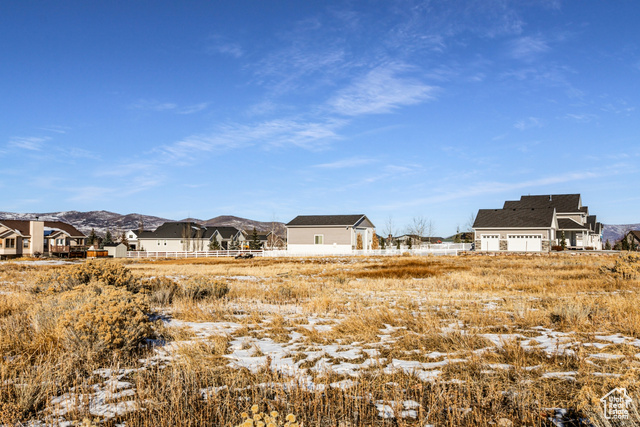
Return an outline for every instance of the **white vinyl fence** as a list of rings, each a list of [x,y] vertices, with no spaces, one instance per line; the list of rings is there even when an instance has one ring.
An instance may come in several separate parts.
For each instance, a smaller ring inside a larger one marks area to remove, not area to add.
[[[127,258],[204,258],[233,257],[243,254],[251,254],[256,257],[291,257],[320,256],[316,253],[295,253],[284,250],[222,250],[220,251],[196,251],[192,252],[182,251],[131,251],[127,252]],[[323,256],[396,256],[407,253],[411,255],[435,256],[440,255],[457,255],[461,251],[471,250],[471,244],[466,243],[452,244],[439,244],[425,245],[419,248],[413,249],[396,249],[396,248],[372,250],[362,250],[340,251],[328,254],[323,254]]]
[[[243,254],[251,254],[255,256],[263,256],[263,250],[221,250],[219,251],[127,251],[127,258],[206,258],[229,257],[234,257]]]

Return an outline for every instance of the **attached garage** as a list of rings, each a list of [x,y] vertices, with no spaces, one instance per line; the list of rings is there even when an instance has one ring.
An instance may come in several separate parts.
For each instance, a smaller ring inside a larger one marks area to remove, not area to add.
[[[481,251],[499,251],[500,247],[499,240],[499,234],[493,235],[481,235]]]
[[[538,252],[542,251],[542,235],[520,234],[511,234],[507,236],[507,245],[508,251],[523,252]]]

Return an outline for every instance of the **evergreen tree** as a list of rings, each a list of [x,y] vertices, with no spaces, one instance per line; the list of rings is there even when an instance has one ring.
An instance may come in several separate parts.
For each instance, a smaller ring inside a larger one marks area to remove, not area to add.
[[[372,250],[376,250],[379,249],[379,241],[378,237],[375,232],[375,230],[373,230],[373,234],[371,248]]]
[[[209,250],[211,250],[216,251],[221,249],[218,241],[215,237],[210,243],[209,246]]]
[[[380,248],[384,250],[385,249],[386,249],[385,245],[386,247],[385,239],[381,237],[379,240],[380,246]]]
[[[407,243],[408,249],[411,250],[412,248],[412,240],[413,240],[411,236],[409,236]]]
[[[627,238],[627,236],[625,236],[620,242],[620,246],[621,250],[626,251],[630,250]]]
[[[128,251],[129,249],[129,242],[126,235],[126,232],[123,231],[120,237],[120,242],[124,244],[127,248]]]
[[[564,229],[561,233],[561,236],[560,245],[562,248],[562,250],[565,250],[567,245],[566,239],[565,236]]]
[[[95,232],[95,230],[96,229],[92,228],[90,234],[87,239],[87,244],[90,246],[95,245],[97,241],[98,237]]]
[[[400,250],[401,244],[400,245],[400,240],[396,240],[396,249]]]
[[[255,226],[253,229],[252,235],[252,239],[249,244],[250,249],[253,250],[257,250],[261,248],[262,243],[261,243],[257,232]]]
[[[610,239],[607,239],[605,245],[604,249],[607,250],[611,250],[612,248],[611,244],[609,240]]]
[[[107,229],[104,240],[103,244],[112,244],[113,242],[113,238],[111,233],[109,229]]]

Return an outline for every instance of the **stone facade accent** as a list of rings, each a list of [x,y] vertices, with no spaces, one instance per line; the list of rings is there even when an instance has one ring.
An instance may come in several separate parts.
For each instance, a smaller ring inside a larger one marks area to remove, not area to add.
[[[548,252],[550,251],[550,247],[551,245],[549,240],[543,239],[542,242],[542,252]]]
[[[500,251],[507,251],[508,247],[507,244],[507,240],[503,240],[501,239],[499,243],[500,243]]]

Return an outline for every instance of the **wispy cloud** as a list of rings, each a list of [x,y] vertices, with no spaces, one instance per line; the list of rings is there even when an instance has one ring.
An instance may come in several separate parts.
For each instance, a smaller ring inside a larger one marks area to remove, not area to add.
[[[573,120],[577,122],[584,123],[590,122],[594,120],[598,119],[598,116],[594,114],[585,113],[579,114],[573,113],[569,113],[565,115],[565,118]]]
[[[175,103],[167,102],[161,102],[154,100],[149,100],[141,99],[130,105],[131,109],[143,110],[156,111],[165,111],[174,110],[178,107]]]
[[[46,137],[14,137],[9,140],[8,146],[27,150],[34,151],[41,151],[42,147],[45,142],[50,140],[52,138]]]
[[[156,100],[151,100],[141,99],[131,104],[129,108],[136,110],[162,112],[171,112],[184,115],[193,114],[202,111],[208,107],[209,103],[204,102],[183,107],[182,107],[175,103],[171,102],[160,102]]]
[[[175,159],[192,158],[200,153],[256,146],[266,149],[277,147],[295,146],[306,149],[315,150],[323,148],[331,141],[340,139],[336,131],[346,123],[341,120],[308,120],[291,118],[266,121],[250,125],[230,124],[217,128],[215,132],[208,134],[191,135],[175,143],[161,147],[158,151]]]
[[[356,79],[352,85],[340,91],[336,95],[329,99],[328,104],[336,113],[349,116],[386,113],[390,112],[400,107],[417,104],[434,98],[434,93],[437,88],[423,83],[416,79],[410,78],[404,78],[399,76],[402,72],[408,70],[407,66],[399,64],[391,64],[375,68],[360,78]]]
[[[524,36],[510,42],[509,47],[511,56],[517,59],[529,62],[537,58],[542,54],[550,50],[548,43],[542,36]]]
[[[528,117],[528,118],[520,120],[514,124],[514,128],[521,130],[521,131],[533,128],[539,128],[543,126],[542,120],[536,117]]]
[[[48,126],[39,128],[39,130],[60,134],[65,134],[72,128],[65,126],[59,126],[55,125],[53,126]]]
[[[360,158],[356,157],[354,158],[350,158],[339,160],[332,162],[315,165],[313,166],[317,168],[328,169],[340,169],[357,167],[370,164],[376,161],[374,159],[366,158]]]
[[[203,103],[195,104],[190,106],[184,107],[178,110],[177,113],[180,114],[186,115],[196,113],[201,111],[207,108],[209,104],[204,102]]]
[[[220,54],[227,55],[231,56],[235,58],[239,58],[244,55],[244,51],[239,43],[231,41],[225,37],[218,35],[210,37],[210,43],[207,47],[207,52],[211,54]]]
[[[378,207],[382,209],[397,209],[446,202],[454,200],[472,197],[476,197],[481,195],[507,193],[528,188],[537,189],[545,186],[577,181],[583,181],[618,173],[618,171],[611,170],[604,172],[596,172],[590,171],[572,172],[544,177],[539,179],[527,180],[519,182],[509,182],[487,181],[478,183],[466,188],[454,191],[422,198],[417,198],[406,202],[402,202]]]

